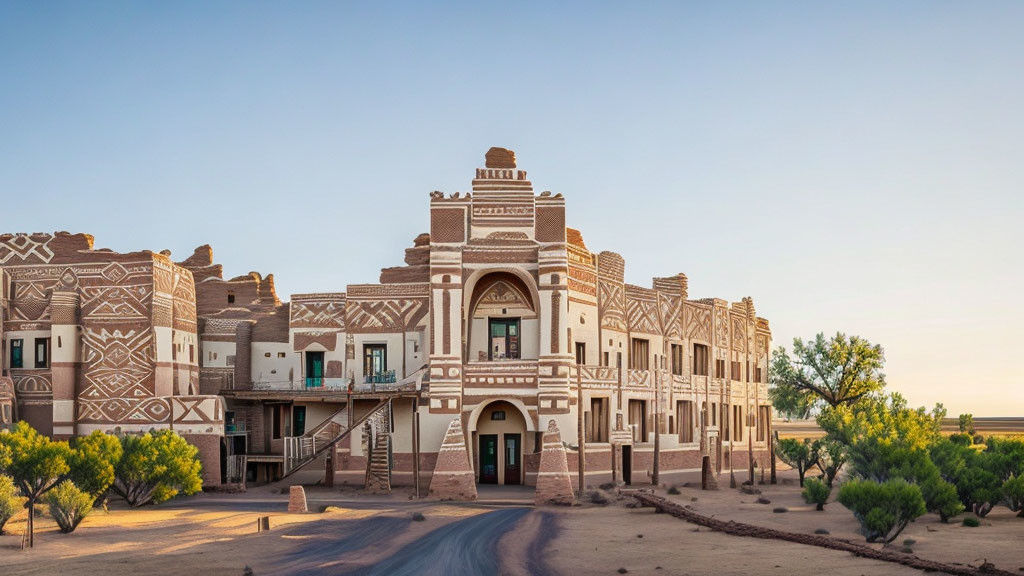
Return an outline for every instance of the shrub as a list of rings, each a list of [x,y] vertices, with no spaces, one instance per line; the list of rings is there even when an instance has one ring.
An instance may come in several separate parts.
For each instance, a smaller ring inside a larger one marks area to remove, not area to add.
[[[79,489],[70,481],[66,480],[45,495],[45,502],[48,506],[50,515],[57,523],[62,533],[69,533],[74,531],[82,520],[92,511],[93,497],[88,493]]]
[[[420,512],[415,512],[411,514],[411,519],[414,521],[425,521],[425,516]]]
[[[821,528],[819,528],[814,530],[815,535],[816,534],[823,535],[828,535],[830,534],[829,530]]]
[[[777,440],[775,444],[775,453],[778,458],[788,465],[797,470],[799,477],[800,486],[802,487],[804,483],[804,478],[808,469],[816,465],[818,458],[816,447],[809,439],[799,440],[791,438]]]
[[[0,534],[3,534],[3,529],[6,523],[24,507],[26,499],[19,496],[19,491],[16,487],[11,477],[0,474]]]
[[[966,527],[980,527],[980,519],[973,517],[965,517],[962,521],[962,525]]]
[[[680,490],[674,485],[668,489],[667,493],[670,495],[678,495],[680,494]]]
[[[773,509],[773,513],[784,513],[788,512],[788,508],[784,507],[777,507]]]
[[[860,524],[867,541],[888,543],[893,541],[912,520],[926,513],[925,503],[920,488],[901,479],[897,479],[880,483],[864,480],[853,480],[843,485],[838,493],[838,501],[852,511]]]
[[[602,492],[595,490],[591,490],[586,493],[589,501],[593,504],[602,505],[608,505],[608,500]]]
[[[818,511],[823,511],[831,492],[832,488],[830,485],[817,478],[811,478],[806,480],[802,494],[805,501],[809,504],[815,504]]]
[[[103,496],[114,481],[115,475],[115,467],[122,457],[123,449],[120,440],[115,436],[98,431],[94,431],[89,436],[81,437],[76,440],[69,460],[70,470],[69,478],[79,488],[93,497],[95,502]]]
[[[201,465],[197,457],[198,449],[191,445],[176,433],[170,430],[160,430],[137,436],[125,436],[121,438],[123,455],[115,467],[115,482],[110,488],[134,507],[141,506],[150,502],[157,503],[173,498],[180,492],[187,495],[199,492],[202,486]]]
[[[27,499],[28,516],[27,525],[27,543],[30,548],[34,546],[34,528],[36,505],[44,494],[55,487],[58,483],[69,471],[70,448],[67,442],[58,442],[40,434],[24,421],[17,423],[11,432],[0,434],[0,444],[5,445],[10,457],[10,464],[4,468]]]
[[[1003,502],[1009,509],[1018,513],[1017,516],[1024,518],[1024,476],[1016,476],[1005,481],[1002,486]]]

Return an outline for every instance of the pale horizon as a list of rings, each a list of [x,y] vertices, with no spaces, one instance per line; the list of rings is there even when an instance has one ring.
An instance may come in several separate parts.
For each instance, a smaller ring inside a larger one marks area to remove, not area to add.
[[[736,9],[666,6],[639,11],[528,7],[509,11],[403,8],[403,17],[324,4],[293,12],[266,6],[240,16],[222,8],[187,13],[124,3],[103,13],[72,5],[51,11],[30,5],[0,7],[0,128],[0,233],[66,230],[94,235],[97,249],[170,251],[177,262],[208,242],[228,278],[252,271],[273,275],[282,301],[294,293],[344,291],[347,284],[376,282],[381,268],[399,265],[414,237],[428,230],[428,192],[465,192],[490,146],[512,148],[537,190],[565,194],[568,226],[580,229],[591,251],[615,250],[626,259],[626,282],[649,287],[652,277],[685,272],[691,298],[754,299],[757,314],[770,320],[776,348],[820,332],[856,334],[885,347],[888,390],[903,393],[914,406],[943,402],[950,415],[1023,416],[1024,372],[1014,330],[1022,325],[1024,178],[1020,141],[1024,128],[1024,45],[1019,34],[1024,4],[910,4],[820,8],[812,4]]]

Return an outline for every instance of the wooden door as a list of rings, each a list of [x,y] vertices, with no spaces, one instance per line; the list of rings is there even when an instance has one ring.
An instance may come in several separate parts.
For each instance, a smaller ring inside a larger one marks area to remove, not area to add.
[[[498,438],[497,434],[479,435],[479,458],[480,468],[479,475],[481,484],[498,484],[498,456],[497,452]]]
[[[521,483],[521,434],[505,434],[504,437],[504,484],[509,485],[517,485]]]

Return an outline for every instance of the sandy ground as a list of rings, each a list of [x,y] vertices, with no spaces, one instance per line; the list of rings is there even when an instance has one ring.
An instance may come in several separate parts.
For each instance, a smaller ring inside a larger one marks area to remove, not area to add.
[[[839,576],[921,573],[909,568],[800,544],[738,537],[709,531],[648,508],[627,508],[628,496],[601,506],[589,504],[570,508],[529,508],[530,491],[499,493],[487,502],[464,504],[411,501],[401,493],[373,500],[357,492],[308,491],[313,511],[331,503],[338,508],[326,513],[286,514],[286,495],[259,490],[239,495],[207,494],[174,504],[134,510],[116,507],[108,514],[97,510],[71,536],[58,533],[51,519],[37,520],[37,547],[30,551],[20,551],[23,516],[8,526],[9,535],[0,536],[0,574],[43,574],[110,575],[112,569],[124,574],[241,574],[246,565],[256,574],[510,574],[518,576],[617,574],[622,567],[630,574],[806,574]],[[779,486],[759,486],[771,504],[757,504],[757,497],[726,488],[713,492],[680,486],[678,496],[658,493],[714,517],[798,532],[826,529],[835,537],[863,543],[852,515],[839,504],[830,503],[822,513],[803,503],[794,479],[786,471]],[[897,542],[912,539],[913,554],[933,560],[976,565],[986,560],[1009,572],[1024,568],[1024,521],[1000,506],[976,528],[964,528],[959,522],[943,525],[932,515],[911,524]],[[271,516],[272,531],[256,534],[257,517]],[[415,511],[424,514],[425,521],[413,521]],[[787,508],[785,513],[772,512],[777,507]]]

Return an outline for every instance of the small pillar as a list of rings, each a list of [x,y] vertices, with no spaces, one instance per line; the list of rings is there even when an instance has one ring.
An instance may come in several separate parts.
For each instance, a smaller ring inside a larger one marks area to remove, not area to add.
[[[567,464],[567,457],[565,448],[561,441],[559,430],[555,421],[550,419],[548,428],[543,437],[543,445],[535,495],[535,504],[540,505],[572,505],[574,496]]]
[[[477,500],[477,493],[473,469],[470,462],[462,427],[461,417],[456,416],[450,424],[438,455],[435,469],[431,478],[429,489],[429,496],[443,500]]]
[[[308,511],[306,498],[303,486],[299,485],[294,485],[290,487],[288,508],[288,513],[304,513]]]

